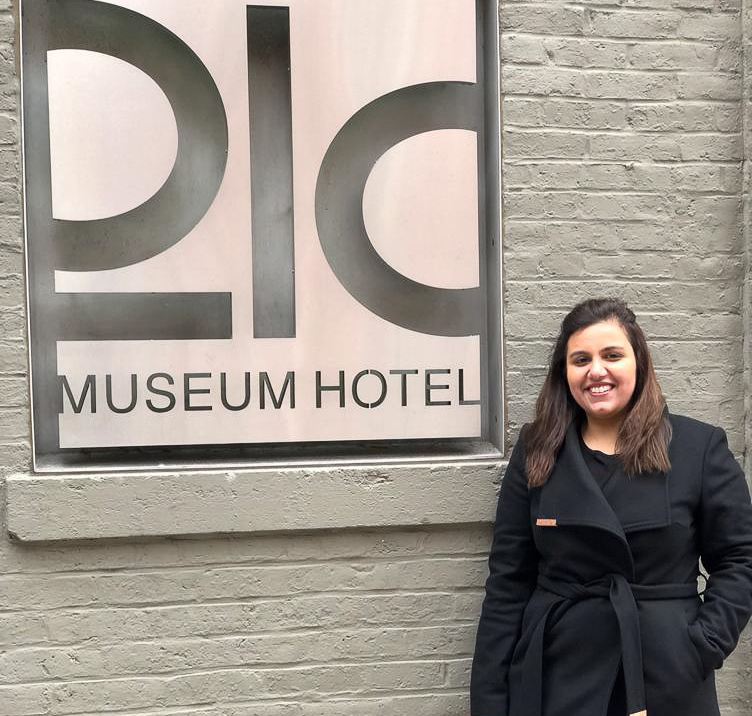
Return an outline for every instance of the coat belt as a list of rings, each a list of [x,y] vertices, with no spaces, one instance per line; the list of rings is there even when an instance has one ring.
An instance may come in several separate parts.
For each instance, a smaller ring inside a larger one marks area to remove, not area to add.
[[[689,598],[697,595],[696,584],[673,584],[643,585],[630,584],[621,574],[611,574],[595,582],[584,584],[554,580],[539,574],[538,581],[539,587],[558,596],[548,607],[536,625],[522,663],[522,695],[524,716],[542,716],[543,658],[545,635],[548,622],[552,615],[560,616],[576,601],[592,598],[608,598],[617,619],[621,646],[622,663],[625,685],[627,711],[629,716],[647,716],[642,658],[642,650],[639,619],[636,600],[651,600]]]

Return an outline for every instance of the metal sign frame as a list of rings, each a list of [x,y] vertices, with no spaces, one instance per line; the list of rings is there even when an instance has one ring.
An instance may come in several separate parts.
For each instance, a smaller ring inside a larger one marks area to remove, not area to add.
[[[107,325],[112,338],[227,338],[233,331],[227,320],[228,294],[160,294],[156,303],[150,294],[99,294],[92,296],[56,293],[53,278],[54,268],[98,268],[86,246],[96,239],[96,231],[115,237],[125,229],[115,221],[90,223],[86,228],[51,219],[49,121],[46,88],[46,51],[58,47],[97,48],[78,19],[90,0],[21,0],[20,55],[22,59],[22,140],[24,195],[24,231],[26,262],[30,385],[32,404],[33,467],[36,472],[203,469],[252,467],[478,460],[498,457],[504,453],[503,321],[501,219],[501,149],[498,0],[467,0],[476,6],[477,84],[482,93],[482,119],[478,134],[478,154],[483,175],[479,176],[480,294],[480,320],[481,394],[487,396],[482,408],[481,436],[477,439],[454,438],[213,445],[60,449],[54,416],[62,411],[62,387],[57,375],[55,354],[58,340],[86,340],[92,325]],[[219,166],[227,145],[220,120],[209,133],[216,141],[199,159],[210,164],[202,170],[218,173],[217,186],[206,189],[200,200],[181,201],[179,181],[166,183],[164,202],[152,201],[145,211],[170,213],[177,233],[199,220],[218,189],[221,173]],[[205,117],[216,117],[211,82],[205,82],[203,91],[181,87],[178,81],[170,100],[179,120],[181,111],[194,111],[203,103]],[[123,320],[125,309],[152,314],[152,327],[135,329]],[[202,319],[184,320],[186,301]],[[150,43],[148,36],[134,49],[120,49],[125,57]],[[175,49],[176,63],[191,63]],[[347,268],[332,266],[342,281]],[[39,241],[39,236],[54,236],[54,241]],[[461,93],[455,96],[455,106],[464,100]],[[200,68],[187,66],[186,71],[200,72]],[[71,255],[81,256],[71,265]]]

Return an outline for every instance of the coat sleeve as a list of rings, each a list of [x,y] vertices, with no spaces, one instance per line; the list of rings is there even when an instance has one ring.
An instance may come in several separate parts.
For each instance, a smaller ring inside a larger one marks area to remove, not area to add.
[[[699,516],[700,551],[703,564],[709,575],[702,604],[695,622],[689,626],[689,634],[699,653],[707,676],[722,665],[723,661],[734,649],[744,628],[752,614],[752,508],[749,491],[744,474],[728,446],[725,431],[721,428],[714,428],[706,448],[703,465],[701,497]]]
[[[524,448],[520,437],[513,450],[501,486],[489,559],[489,574],[485,587],[485,595],[478,627],[471,676],[471,716],[508,716],[508,674],[512,653],[519,636],[523,611],[536,584],[538,556],[533,539],[530,514],[530,501],[525,468]]]

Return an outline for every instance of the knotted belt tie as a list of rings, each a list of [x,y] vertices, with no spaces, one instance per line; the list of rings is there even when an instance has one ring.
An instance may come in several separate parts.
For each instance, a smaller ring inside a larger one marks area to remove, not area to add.
[[[561,597],[549,605],[535,627],[522,664],[522,692],[524,716],[542,716],[543,664],[544,639],[547,625],[552,613],[562,614],[576,601],[591,598],[609,598],[618,623],[628,716],[647,716],[645,696],[640,629],[636,600],[652,600],[685,598],[697,596],[696,584],[633,585],[620,574],[612,574],[596,582],[584,585],[573,582],[558,581],[539,575],[537,586]]]

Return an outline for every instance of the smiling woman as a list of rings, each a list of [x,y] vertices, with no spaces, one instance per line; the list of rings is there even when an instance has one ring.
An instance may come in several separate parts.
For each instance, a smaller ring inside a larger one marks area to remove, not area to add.
[[[730,451],[722,428],[669,412],[654,372],[648,346],[631,310],[618,299],[592,299],[579,304],[564,318],[532,423],[525,425],[511,456],[502,485],[489,561],[489,574],[477,636],[471,683],[471,716],[719,716],[713,672],[733,650],[752,612],[752,507],[744,474]],[[703,601],[696,592],[700,557],[709,575]]]

